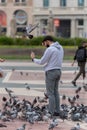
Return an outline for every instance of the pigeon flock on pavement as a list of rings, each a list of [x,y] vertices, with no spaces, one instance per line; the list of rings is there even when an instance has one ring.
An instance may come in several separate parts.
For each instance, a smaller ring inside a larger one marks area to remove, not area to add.
[[[59,121],[60,119],[64,122],[66,120],[75,121],[75,126],[70,129],[73,130],[80,130],[80,122],[84,122],[87,123],[87,106],[79,103],[80,94],[79,94],[81,90],[84,89],[85,94],[87,90],[87,85],[84,85],[83,88],[82,87],[78,87],[76,88],[74,97],[67,97],[66,95],[62,95],[62,99],[60,115],[58,116],[53,116],[49,113],[48,108],[48,97],[47,93],[44,92],[44,96],[42,97],[38,97],[40,96],[34,97],[34,99],[32,101],[24,99],[21,99],[17,96],[16,95],[13,90],[9,89],[10,88],[5,88],[6,93],[7,91],[7,96],[3,96],[1,100],[2,100],[2,109],[0,109],[0,119],[3,123],[0,123],[0,127],[7,127],[9,126],[5,125],[4,126],[4,122],[8,122],[18,119],[16,120],[20,120],[24,121],[29,122],[29,124],[33,125],[41,121],[49,123],[48,124],[48,130],[52,130],[59,125]],[[24,124],[15,130],[26,130],[26,123]],[[30,87],[27,83],[25,84],[27,91],[30,91]],[[77,121],[77,125],[76,123]]]

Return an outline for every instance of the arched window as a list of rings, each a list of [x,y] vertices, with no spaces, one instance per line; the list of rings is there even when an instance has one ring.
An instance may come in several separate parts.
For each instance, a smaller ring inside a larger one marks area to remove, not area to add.
[[[0,29],[2,34],[5,34],[7,29],[6,26],[7,28],[7,18],[5,12],[0,10]],[[1,35],[1,34],[0,33],[0,35]]]
[[[0,25],[4,27],[6,27],[7,23],[6,20],[6,16],[5,12],[1,11],[0,12]]]
[[[23,32],[23,28],[25,28],[26,27],[28,22],[28,18],[27,13],[23,10],[17,10],[14,12],[14,16],[16,21],[17,28],[17,32]]]

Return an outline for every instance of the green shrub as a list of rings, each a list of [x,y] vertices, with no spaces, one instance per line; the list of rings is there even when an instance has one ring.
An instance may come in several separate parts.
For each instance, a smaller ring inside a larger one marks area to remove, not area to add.
[[[21,38],[14,38],[3,36],[1,36],[0,39],[0,45],[17,45],[28,46],[26,45],[31,46],[40,46],[42,44],[43,36],[35,37],[33,39]],[[54,40],[59,42],[61,45],[66,46],[75,46],[73,45],[78,46],[79,46],[82,40],[83,42],[83,40],[87,41],[87,39],[81,38],[62,38],[54,37]]]
[[[0,38],[0,45],[13,45],[14,43],[14,42],[13,38],[3,36],[1,37]]]
[[[82,41],[87,41],[87,39],[85,38],[75,38],[76,44],[79,46],[80,45]]]
[[[57,38],[56,41],[58,41],[61,45],[66,46],[73,46],[74,44],[74,39],[70,38],[67,39],[63,38]]]
[[[29,45],[38,46],[36,45],[41,45],[41,40],[42,42],[43,37],[37,37],[39,38],[35,37],[33,39],[29,40]]]

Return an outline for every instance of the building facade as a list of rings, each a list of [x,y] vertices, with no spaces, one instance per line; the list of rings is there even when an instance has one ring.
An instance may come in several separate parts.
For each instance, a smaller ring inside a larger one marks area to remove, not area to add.
[[[32,13],[33,1],[31,0],[0,0],[0,25],[2,28],[5,33],[6,31],[7,36],[9,36],[13,34],[13,31],[15,34],[15,31],[20,32],[21,32],[22,28],[28,26],[28,24],[31,24],[33,20],[32,17]]]
[[[39,25],[35,30],[34,32],[33,32],[35,36],[44,35],[51,33],[51,34],[56,36],[59,37],[66,37],[66,38],[70,37],[74,38],[75,37],[82,37],[87,38],[87,0],[0,0],[0,24],[6,31],[7,36],[11,35],[11,25],[13,26],[11,23],[14,18],[15,18],[17,27],[17,31],[21,31],[22,28],[29,25],[30,24],[39,23]]]
[[[47,22],[50,16],[49,12],[52,11],[52,15],[54,26],[53,24],[54,31],[54,35],[64,37],[87,37],[87,0],[43,0],[37,1],[39,0],[34,0],[33,6],[34,4],[33,13],[34,18],[35,22],[36,20],[40,22],[40,33],[39,31],[40,35],[43,30],[43,27],[47,28],[47,23],[49,22]],[[55,24],[55,20],[57,20],[57,25]]]

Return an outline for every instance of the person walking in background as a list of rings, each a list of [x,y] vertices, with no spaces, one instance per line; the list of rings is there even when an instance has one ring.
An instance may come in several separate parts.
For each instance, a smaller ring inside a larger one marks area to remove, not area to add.
[[[76,86],[77,86],[76,83],[77,79],[81,76],[82,73],[83,79],[83,84],[86,76],[85,68],[87,55],[86,49],[87,45],[87,42],[83,41],[81,44],[81,46],[79,46],[75,53],[74,60],[72,64],[72,67],[77,59],[77,61],[79,69],[79,71],[76,76],[72,82],[73,85]]]
[[[42,31],[42,36],[46,36],[46,29],[44,27]]]
[[[59,81],[61,77],[61,71],[63,59],[64,53],[63,47],[56,41],[57,42],[54,42],[53,37],[48,35],[49,36],[45,36],[42,42],[42,46],[43,44],[46,48],[47,46],[47,48],[44,53],[42,57],[40,58],[42,59],[36,59],[35,57],[35,53],[33,52],[31,52],[31,57],[33,62],[41,65],[44,65],[45,75],[46,89],[49,100],[49,113],[53,115],[54,116],[59,116],[60,110],[60,98],[58,90],[59,85]]]

